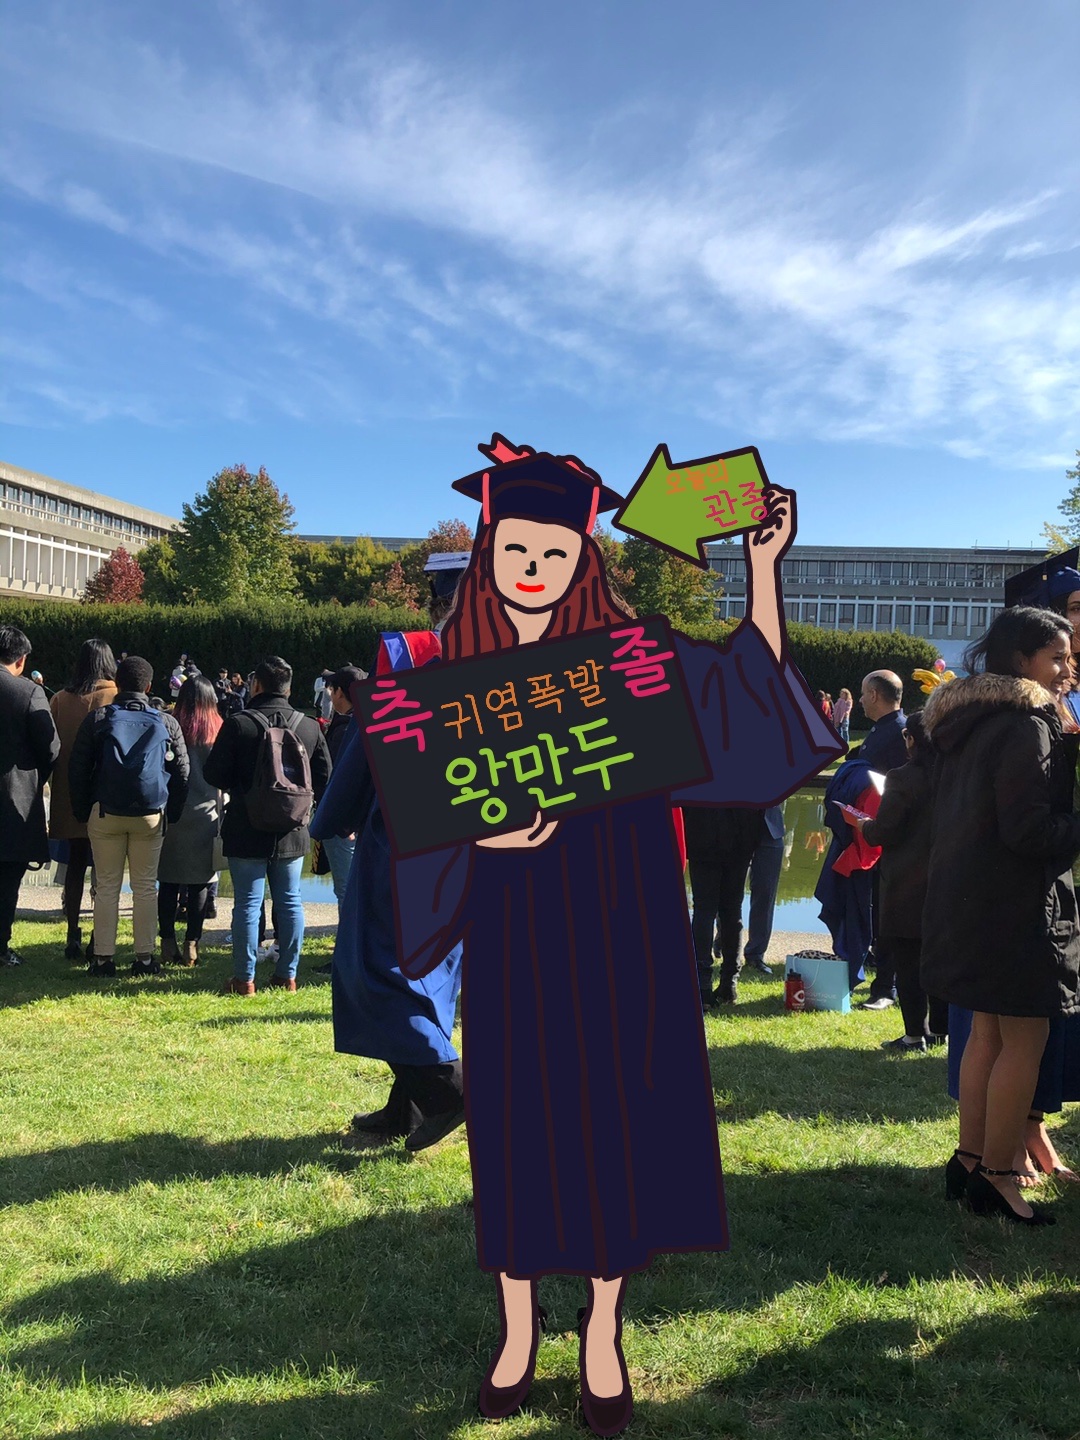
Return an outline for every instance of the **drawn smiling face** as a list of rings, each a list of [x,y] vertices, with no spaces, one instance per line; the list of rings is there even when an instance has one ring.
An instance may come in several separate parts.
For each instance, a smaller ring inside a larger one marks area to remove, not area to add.
[[[576,570],[582,547],[582,537],[578,531],[562,525],[509,517],[498,521],[494,538],[494,582],[502,598],[520,609],[537,610],[549,609],[561,600],[569,588]]]

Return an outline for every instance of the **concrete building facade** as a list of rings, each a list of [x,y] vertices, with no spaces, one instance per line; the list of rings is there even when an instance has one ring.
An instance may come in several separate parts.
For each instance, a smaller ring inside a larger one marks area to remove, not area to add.
[[[794,545],[782,563],[786,618],[830,629],[899,631],[929,639],[950,664],[958,661],[965,646],[980,634],[1003,607],[1004,580],[1042,561],[1045,550],[1025,548],[909,548]],[[746,571],[741,544],[707,546],[710,565],[725,593],[717,601],[717,618],[741,617],[745,613]]]
[[[76,600],[103,562],[121,545],[133,554],[150,541],[178,528],[176,519],[0,461],[0,596]]]

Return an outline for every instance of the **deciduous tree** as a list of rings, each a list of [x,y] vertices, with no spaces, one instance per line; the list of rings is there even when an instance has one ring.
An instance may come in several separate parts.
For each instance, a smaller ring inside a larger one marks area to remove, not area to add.
[[[261,601],[285,598],[295,593],[296,584],[291,559],[292,506],[262,466],[254,475],[242,463],[220,470],[193,502],[182,506],[182,527],[175,540],[178,579],[187,598],[215,603]]]
[[[639,537],[631,536],[622,544],[622,560],[633,576],[628,597],[638,615],[663,614],[679,626],[706,623],[714,618],[717,585],[712,573],[680,559]]]
[[[84,603],[107,604],[139,603],[143,597],[144,573],[138,561],[120,545],[88,581],[81,598]]]

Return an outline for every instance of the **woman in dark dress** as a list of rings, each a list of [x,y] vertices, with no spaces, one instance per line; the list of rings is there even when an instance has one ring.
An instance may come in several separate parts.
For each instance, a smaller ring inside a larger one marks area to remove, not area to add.
[[[531,1384],[539,1336],[536,1278],[547,1273],[578,1273],[589,1280],[580,1356],[583,1411],[596,1434],[617,1434],[631,1419],[632,1398],[620,1341],[626,1275],[647,1266],[655,1252],[724,1249],[728,1243],[713,1096],[671,803],[769,805],[790,793],[842,749],[786,655],[778,566],[794,535],[794,502],[788,492],[766,491],[767,520],[747,543],[752,601],[748,618],[725,648],[673,638],[709,760],[711,779],[680,792],[617,803],[513,832],[395,862],[395,888],[402,972],[418,977],[440,962],[456,939],[464,938],[462,1009],[465,1093],[480,1266],[496,1274],[503,1335],[480,1390],[481,1413],[499,1419],[519,1409]],[[498,439],[482,450],[493,463],[455,486],[484,505],[472,558],[442,636],[447,662],[622,623],[627,617],[609,593],[601,552],[590,534],[597,512],[620,503],[580,461],[514,450]]]
[[[966,1196],[973,1210],[1028,1224],[1047,1224],[1053,1217],[1026,1201],[1016,1183],[1015,1165],[1052,1018],[1080,1012],[1080,940],[1071,866],[1080,849],[1080,818],[1071,812],[1072,775],[1063,744],[1057,701],[1068,682],[1070,627],[1055,613],[1022,605],[1003,612],[967,654],[969,676],[936,689],[924,710],[926,727],[939,756],[929,877],[923,920],[923,983],[928,992],[975,1013],[959,1076],[960,1146],[947,1167],[946,1190],[951,1199]]]

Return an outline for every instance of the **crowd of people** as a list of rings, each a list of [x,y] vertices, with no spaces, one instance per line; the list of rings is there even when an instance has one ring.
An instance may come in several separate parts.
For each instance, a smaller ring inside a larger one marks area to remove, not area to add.
[[[509,1095],[520,1112],[541,1093],[524,1080],[541,1026],[563,1027],[567,1055],[583,1044],[571,1008],[543,1003],[559,986],[611,1017],[611,973],[596,973],[597,994],[584,996],[578,956],[619,953],[620,994],[652,994],[654,942],[686,926],[683,886],[634,886],[635,906],[597,910],[599,892],[620,865],[650,875],[645,847],[679,813],[690,885],[698,1009],[737,1004],[740,968],[765,964],[785,838],[779,804],[714,802],[707,786],[674,805],[663,795],[621,803],[622,825],[560,820],[560,842],[543,848],[552,825],[477,841],[467,871],[434,854],[410,861],[395,926],[391,849],[351,704],[362,669],[348,664],[318,677],[310,715],[292,703],[292,669],[282,657],[265,657],[245,680],[223,667],[211,682],[184,655],[169,680],[171,707],[154,700],[151,665],[98,639],[85,641],[69,684],[52,696],[24,674],[32,643],[18,628],[0,627],[0,963],[19,963],[9,944],[22,875],[63,845],[66,955],[99,977],[115,976],[119,901],[125,868],[131,879],[135,974],[159,974],[162,962],[195,966],[215,875],[226,866],[233,882],[231,996],[252,997],[268,886],[277,945],[269,987],[294,992],[305,932],[300,873],[313,842],[341,909],[332,969],[336,1048],[386,1061],[393,1080],[384,1106],[353,1118],[353,1144],[402,1138],[410,1151],[434,1144],[466,1119],[462,1066],[451,1036],[463,980],[461,935],[498,962],[466,997],[474,1078],[470,1115],[476,1192],[494,1222],[481,1238],[481,1264],[497,1272],[504,1340],[481,1389],[483,1413],[499,1416],[529,1378],[528,1336],[535,1350],[535,1278],[544,1268],[543,1156],[522,1150],[513,1163],[538,1167],[534,1183],[509,1191],[501,1180]],[[884,1047],[901,1056],[948,1044],[950,1085],[959,1105],[959,1143],[945,1170],[946,1196],[1030,1227],[1054,1222],[1025,1192],[1049,1173],[1077,1181],[1052,1145],[1043,1116],[1080,1096],[1080,936],[1072,870],[1080,851],[1080,815],[1074,802],[1080,734],[1073,651],[1080,648],[1080,572],[1059,564],[1030,597],[999,614],[968,655],[968,676],[937,687],[922,711],[904,715],[902,678],[882,669],[864,676],[858,702],[871,728],[857,748],[833,744],[851,721],[852,695],[841,690],[828,725],[795,685],[779,697],[782,622],[763,609],[739,637],[740,684],[756,666],[777,706],[773,765],[782,766],[794,722],[806,725],[806,774],[846,750],[824,793],[832,839],[816,894],[852,992],[875,971],[865,1009],[900,1008],[904,1033]],[[688,1183],[679,1193],[700,1195],[699,1209],[673,1216],[639,1172],[633,1191],[608,1194],[609,1221],[632,1200],[650,1215],[652,1243],[628,1228],[609,1279],[597,1278],[592,1221],[577,1212],[558,1245],[580,1247],[591,1307],[615,1357],[625,1280],[653,1248],[724,1247],[722,1203]],[[467,555],[433,582],[433,607],[449,616],[443,635],[383,636],[376,666],[381,673],[491,648],[474,606],[453,604]],[[644,1116],[694,1082],[683,996],[656,991],[657,1012],[632,1014],[650,1036],[650,1080],[632,1102]],[[509,943],[525,915],[534,960],[527,1007],[513,1006]],[[695,1110],[679,1153],[718,1177],[715,1138]],[[610,1358],[594,1362],[611,1392],[612,1416],[629,1415],[629,1382]],[[724,719],[753,736],[761,714],[747,698]],[[84,947],[80,923],[87,870],[93,870],[93,932]],[[486,1043],[512,1015],[520,1033],[516,1050]],[[758,794],[784,794],[791,781],[758,775]],[[516,550],[526,555],[530,532],[508,511]],[[750,880],[750,939],[742,951],[742,902]],[[616,1173],[616,1132],[590,1143],[614,1146],[602,1174]],[[570,1170],[588,1150],[561,1136]],[[603,1394],[590,1391],[593,1420],[603,1414]],[[525,870],[512,852],[526,847],[533,858]],[[692,667],[696,652],[683,644],[679,660]],[[679,1106],[663,1104],[669,1130]]]
[[[972,676],[936,691],[924,710],[904,715],[900,677],[880,670],[863,678],[859,702],[871,730],[839,767],[826,792],[833,837],[818,892],[837,954],[848,962],[852,990],[874,973],[863,1009],[900,1008],[904,1032],[882,1048],[906,1054],[952,1043],[951,1086],[960,1103],[960,1145],[949,1166],[949,1193],[1034,1224],[1049,1218],[1019,1193],[1045,1173],[1067,1174],[1043,1126],[1044,1113],[1080,1096],[1070,967],[1077,948],[1076,907],[1067,870],[1080,848],[1080,820],[1071,810],[1080,726],[1064,702],[1072,683],[1073,626],[1066,617],[1063,610],[1010,608],[971,651]],[[275,956],[269,987],[294,991],[305,931],[299,877],[312,841],[309,823],[353,734],[351,689],[366,673],[355,664],[324,670],[315,683],[312,718],[292,704],[290,665],[270,656],[245,678],[223,666],[211,682],[185,654],[169,677],[171,706],[155,698],[150,664],[94,638],[84,642],[68,684],[48,698],[39,673],[17,686],[32,647],[21,631],[0,627],[0,697],[8,748],[0,887],[0,961],[17,964],[9,933],[25,868],[62,855],[66,956],[100,978],[115,975],[120,892],[126,869],[131,881],[135,974],[159,974],[162,963],[195,967],[205,920],[215,912],[217,874],[227,866],[233,885],[231,995],[253,996],[259,954]],[[703,1007],[735,1005],[743,966],[765,972],[784,846],[783,808],[701,806],[683,811],[696,961]],[[359,1135],[410,1135],[432,1115],[460,1117],[460,1060],[443,1046],[417,1084],[408,1085],[409,1060],[390,1060],[396,1083],[384,1110],[355,1118]],[[316,824],[315,871],[330,874],[337,903],[343,904],[363,816]],[[292,781],[290,813],[265,809],[275,762]],[[832,704],[832,723],[847,732],[853,701],[846,688]],[[85,944],[81,924],[85,884],[93,872],[93,929]],[[274,944],[265,943],[264,889],[272,898]],[[1080,618],[1080,577],[1066,568],[1050,588],[1075,584]],[[451,1087],[431,1111],[432,1081]],[[749,887],[749,928],[743,949],[742,908]]]
[[[290,704],[292,669],[280,657],[265,658],[246,679],[223,668],[212,682],[184,655],[169,679],[171,705],[153,695],[153,668],[140,656],[124,654],[118,662],[106,640],[84,641],[68,684],[47,699],[44,686],[23,677],[32,643],[21,630],[0,626],[0,709],[5,721],[4,811],[0,817],[0,963],[21,963],[9,942],[19,887],[26,869],[57,858],[64,867],[65,957],[86,962],[88,975],[107,978],[115,975],[120,897],[125,871],[130,879],[134,939],[133,974],[159,974],[163,963],[195,967],[205,920],[216,914],[217,875],[227,867],[233,886],[233,975],[226,988],[230,994],[253,995],[255,967],[265,935],[264,891],[272,896],[275,969],[268,985],[294,991],[305,928],[299,878],[310,843],[308,820],[323,793],[351,711],[350,687],[366,673],[352,664],[322,676],[332,715],[326,724]],[[352,836],[332,836],[323,842],[337,897],[342,897],[352,854]],[[81,927],[87,874],[92,874],[92,929],[86,940]]]

